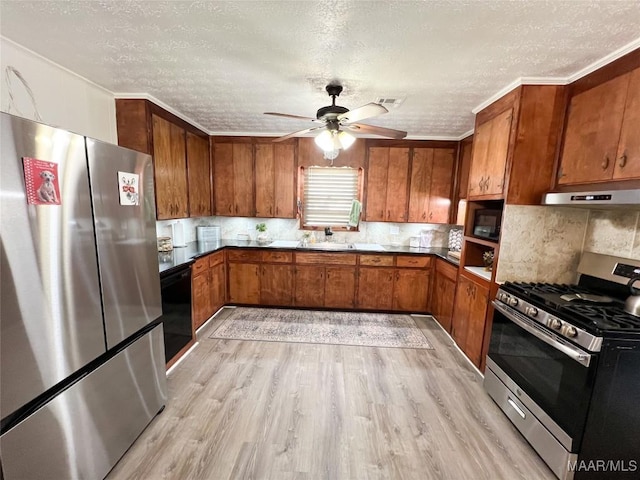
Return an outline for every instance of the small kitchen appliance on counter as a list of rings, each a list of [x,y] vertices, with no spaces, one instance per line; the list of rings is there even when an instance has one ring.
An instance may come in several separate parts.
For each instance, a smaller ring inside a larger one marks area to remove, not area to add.
[[[636,407],[640,394],[640,318],[625,310],[625,299],[628,295],[630,279],[638,275],[640,261],[585,252],[578,267],[580,275],[577,285],[563,285],[540,283],[504,283],[497,292],[484,383],[485,389],[532,446],[560,479],[637,478],[636,464],[640,450],[640,416]],[[601,470],[587,468],[596,462],[617,466],[611,477]]]
[[[213,226],[196,226],[196,238],[198,242],[203,243],[212,243],[219,242],[221,237],[221,225],[215,225]]]

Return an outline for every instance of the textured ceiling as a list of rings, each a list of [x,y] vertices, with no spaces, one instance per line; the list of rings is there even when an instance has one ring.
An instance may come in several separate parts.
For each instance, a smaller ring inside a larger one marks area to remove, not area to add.
[[[405,102],[382,117],[364,122],[408,131],[410,138],[458,137],[473,127],[472,109],[520,77],[568,77],[638,38],[640,21],[639,0],[423,1],[188,1],[0,1],[0,34],[117,93],[147,93],[214,133],[282,134],[308,127],[304,121],[264,116],[263,111],[275,111],[315,117],[315,110],[330,103],[323,88],[330,80],[338,80],[346,87],[338,103],[352,109],[380,97],[406,96]]]

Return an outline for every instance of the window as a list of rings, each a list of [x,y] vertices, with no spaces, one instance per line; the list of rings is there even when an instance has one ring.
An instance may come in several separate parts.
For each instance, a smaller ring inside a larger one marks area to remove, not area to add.
[[[346,228],[351,210],[353,200],[358,199],[359,187],[359,169],[344,167],[309,167],[303,169],[304,184],[303,189],[303,227],[341,227]]]

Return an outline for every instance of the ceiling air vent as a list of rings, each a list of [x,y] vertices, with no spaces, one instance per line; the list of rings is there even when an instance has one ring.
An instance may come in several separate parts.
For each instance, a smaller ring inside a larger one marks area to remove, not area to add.
[[[391,107],[396,108],[404,102],[406,98],[405,96],[388,96],[384,97],[380,97],[376,98],[375,102],[387,108]]]

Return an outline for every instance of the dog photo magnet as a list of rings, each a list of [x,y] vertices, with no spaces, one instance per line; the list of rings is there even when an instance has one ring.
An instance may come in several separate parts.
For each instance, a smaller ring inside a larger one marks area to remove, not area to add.
[[[61,205],[60,191],[58,177],[58,164],[56,163],[27,157],[23,157],[23,166],[28,204],[35,205]]]

